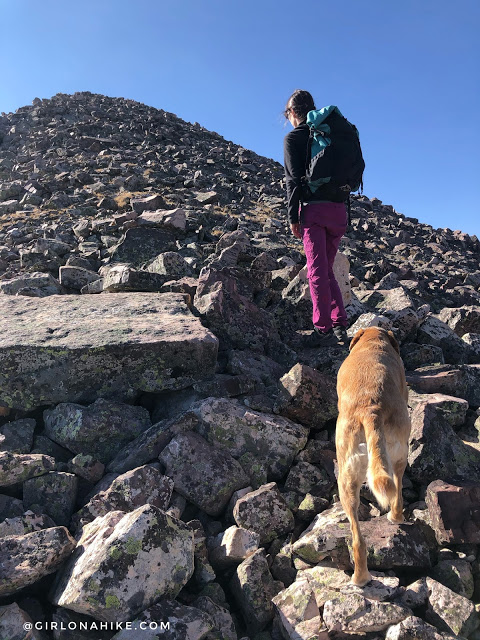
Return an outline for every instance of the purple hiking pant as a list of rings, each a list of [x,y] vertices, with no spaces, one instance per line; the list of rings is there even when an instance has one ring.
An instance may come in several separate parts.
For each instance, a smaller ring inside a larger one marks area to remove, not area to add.
[[[314,327],[325,333],[334,326],[347,326],[347,318],[340,290],[333,272],[333,264],[341,238],[345,232],[347,219],[345,203],[322,202],[303,205],[301,213],[301,227],[303,243],[306,256],[308,276],[313,307],[313,314],[312,319]]]

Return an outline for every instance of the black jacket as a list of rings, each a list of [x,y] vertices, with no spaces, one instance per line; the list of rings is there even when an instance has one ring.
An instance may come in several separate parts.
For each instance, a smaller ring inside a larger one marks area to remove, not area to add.
[[[299,223],[299,208],[300,202],[319,201],[329,201],[338,202],[338,194],[333,191],[332,187],[327,184],[323,185],[312,194],[309,189],[304,187],[302,183],[302,178],[306,175],[307,157],[307,149],[309,137],[309,128],[305,121],[304,121],[287,134],[284,139],[284,162],[287,196],[287,213],[290,224]],[[325,120],[332,125],[335,115],[333,114]]]

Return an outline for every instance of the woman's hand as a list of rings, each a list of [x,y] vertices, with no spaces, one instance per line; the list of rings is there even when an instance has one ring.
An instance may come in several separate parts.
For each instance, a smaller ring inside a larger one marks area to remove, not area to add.
[[[290,226],[292,232],[294,236],[298,238],[298,239],[302,239],[301,228],[300,224],[298,223],[292,223]]]

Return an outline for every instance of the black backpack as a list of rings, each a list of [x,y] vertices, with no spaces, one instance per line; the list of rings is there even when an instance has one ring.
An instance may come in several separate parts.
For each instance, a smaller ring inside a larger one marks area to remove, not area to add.
[[[363,174],[365,167],[357,128],[346,119],[334,105],[315,111],[310,111],[307,115],[307,124],[310,128],[310,134],[307,147],[306,170],[304,181],[304,188],[311,201],[313,194],[318,194],[319,198],[331,200],[338,202],[349,202],[349,194],[363,188]]]

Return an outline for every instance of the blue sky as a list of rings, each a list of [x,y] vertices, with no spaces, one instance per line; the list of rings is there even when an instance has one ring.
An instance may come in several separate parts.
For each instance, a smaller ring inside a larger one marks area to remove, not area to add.
[[[334,103],[359,129],[366,162],[365,193],[426,224],[460,230],[480,236],[480,221],[477,192],[480,181],[480,73],[480,3],[476,0],[403,0],[397,3],[386,0],[311,0],[302,4],[289,0],[42,0],[0,0],[0,111],[8,112],[30,103],[35,97],[48,98],[58,92],[88,91],[133,99],[174,113],[188,121],[197,122],[242,146],[282,162],[283,137],[291,128],[280,115],[287,99],[295,88],[309,89],[319,107]]]

